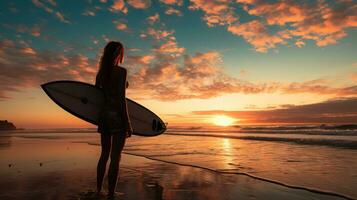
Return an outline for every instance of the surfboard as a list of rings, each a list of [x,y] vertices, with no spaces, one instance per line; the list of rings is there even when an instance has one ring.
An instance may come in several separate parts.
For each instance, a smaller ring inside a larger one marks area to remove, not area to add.
[[[101,89],[98,88],[93,85],[87,83],[76,81],[63,80],[59,81],[54,81],[40,85],[45,92],[55,103],[68,112],[79,118],[98,126],[99,115],[105,103],[104,94]],[[162,134],[166,130],[166,126],[162,119],[154,113],[145,107],[134,101],[127,98],[128,112],[133,130],[133,134],[143,136],[154,136]]]

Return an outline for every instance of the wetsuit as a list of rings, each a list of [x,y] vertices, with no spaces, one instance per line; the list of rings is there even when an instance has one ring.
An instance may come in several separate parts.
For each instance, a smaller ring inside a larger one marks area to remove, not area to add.
[[[128,113],[127,104],[126,100],[125,95],[127,84],[126,77],[127,79],[127,72],[125,68],[121,67],[114,67],[110,75],[109,81],[107,80],[106,84],[101,84],[97,81],[96,85],[103,90],[105,97],[106,102],[102,111],[100,115],[100,118],[98,126],[98,132],[102,134],[116,134],[127,133],[127,131],[131,129],[130,119]]]

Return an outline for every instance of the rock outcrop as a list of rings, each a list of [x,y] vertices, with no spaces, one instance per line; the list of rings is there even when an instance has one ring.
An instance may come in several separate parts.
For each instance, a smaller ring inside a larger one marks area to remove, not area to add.
[[[0,120],[0,130],[16,130],[16,128],[14,124],[6,120]]]

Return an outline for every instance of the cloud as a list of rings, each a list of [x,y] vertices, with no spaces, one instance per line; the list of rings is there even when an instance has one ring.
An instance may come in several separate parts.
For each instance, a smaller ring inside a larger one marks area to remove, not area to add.
[[[182,55],[185,51],[185,48],[181,47],[179,47],[176,41],[175,37],[169,37],[171,38],[164,43],[158,47],[151,50],[160,54],[169,54],[173,56],[178,56]]]
[[[227,30],[235,35],[241,36],[249,43],[254,46],[255,50],[259,52],[267,52],[267,50],[271,48],[275,48],[277,44],[281,44],[284,43],[282,36],[270,35],[267,28],[261,22],[257,20],[254,20],[243,24],[239,24],[239,23],[232,25],[228,26]]]
[[[270,86],[263,85],[259,86],[233,78],[224,73],[221,67],[222,60],[220,52],[212,51],[201,53],[196,53],[192,55],[177,56],[173,56],[169,53],[165,51],[153,51],[155,59],[150,58],[150,62],[141,62],[138,58],[130,60],[132,66],[137,66],[131,69],[130,78],[131,83],[130,96],[137,98],[153,98],[165,101],[173,101],[183,99],[189,99],[194,98],[205,99],[229,93],[239,92],[246,93],[255,93],[263,91],[268,91]]]
[[[43,9],[47,12],[49,13],[53,13],[54,12],[52,8],[49,7],[43,3],[39,0],[32,0],[32,3],[36,6]]]
[[[11,24],[2,24],[3,27],[8,29],[13,30],[20,33],[26,33],[31,35],[35,37],[39,37],[41,34],[41,29],[39,25],[34,25],[31,27],[21,24],[15,25]]]
[[[57,2],[56,4],[55,0],[47,0],[47,2],[51,4],[53,6],[57,6]]]
[[[245,110],[231,111],[217,110],[197,111],[192,112],[197,115],[214,115],[221,114],[225,115],[239,119],[239,123],[274,123],[355,123],[357,120],[357,98],[355,97],[353,98],[345,98],[335,99],[313,104],[299,105],[290,105],[275,109],[253,110]]]
[[[209,1],[201,0],[190,0],[191,3],[189,7],[190,10],[201,10],[205,13],[203,19],[209,27],[212,27],[216,25],[228,25],[233,23],[237,21],[238,20],[238,16],[236,15],[235,10],[230,4],[233,1],[225,0],[213,0]]]
[[[126,24],[122,23],[118,23],[117,25],[116,23],[116,28],[119,30],[124,30],[122,31],[128,30],[128,28]]]
[[[151,3],[151,0],[127,0],[127,3],[133,7],[137,9],[145,9],[149,7],[150,7]]]
[[[158,13],[157,13],[153,15],[148,17],[147,20],[149,23],[149,24],[153,24],[159,21],[160,17]]]
[[[130,55],[126,57],[124,65],[129,67],[129,75],[130,87],[128,91],[131,98],[154,99],[165,101],[172,101],[184,99],[205,99],[227,94],[237,93],[248,94],[271,93],[279,93],[290,94],[307,93],[323,95],[327,95],[327,97],[357,96],[357,86],[353,85],[342,87],[330,87],[328,82],[323,79],[302,82],[284,83],[272,82],[255,84],[251,82],[232,77],[225,73],[222,67],[222,56],[218,51],[198,52],[191,54],[186,54],[185,49],[179,45],[172,35],[159,42],[161,46],[154,47],[149,54],[139,55]],[[37,50],[24,41],[0,40],[0,99],[9,98],[9,92],[23,90],[29,87],[39,87],[40,84],[50,81],[62,79],[66,79],[79,80],[87,82],[93,82],[97,69],[97,62],[99,58],[95,60],[89,58],[81,54],[67,54],[60,52],[56,52],[45,50]]]
[[[70,21],[65,18],[64,14],[58,11],[54,10],[55,9],[50,7],[50,6],[54,7],[58,5],[57,4],[55,1],[51,0],[48,1],[32,0],[32,2],[35,6],[40,8],[44,10],[48,13],[49,13],[53,14],[56,18],[60,20],[61,22],[70,24]]]
[[[297,39],[296,45],[300,47],[304,44],[304,40],[314,40],[317,46],[324,46],[337,43],[342,38],[347,36],[346,30],[357,26],[357,5],[352,1],[335,1],[334,3],[330,3],[323,1],[316,1],[309,3],[304,2],[300,3],[282,0],[274,2],[271,2],[259,0],[237,0],[238,3],[243,4],[244,9],[251,15],[260,16],[269,25],[276,25],[285,30],[290,36],[284,39],[290,39],[292,38]]]
[[[166,9],[165,14],[170,15],[174,15],[174,14],[178,16],[182,16],[183,15],[181,11],[171,7],[170,7]]]
[[[109,10],[113,12],[117,12],[117,11],[121,12],[125,14],[128,12],[128,9],[125,4],[124,0],[114,0],[113,4],[112,5]]]
[[[155,54],[150,55],[136,56],[130,56],[126,62],[127,66],[131,66],[129,71],[131,84],[130,95],[135,98],[152,99],[152,98],[164,101],[172,101],[184,99],[205,99],[233,93],[249,94],[272,93],[295,94],[307,93],[311,94],[326,95],[326,97],[357,96],[357,86],[333,87],[329,86],[328,80],[318,79],[304,82],[282,83],[276,82],[260,83],[256,84],[251,82],[232,77],[225,73],[222,67],[222,58],[220,53],[216,51],[200,52],[190,55],[184,54],[184,52],[174,56],[166,50],[160,51],[155,48],[151,51]]]
[[[242,0],[237,0],[237,2],[245,4],[244,9],[251,15],[262,16],[266,20],[269,25],[284,25],[291,22],[296,22],[304,20],[307,17],[304,6],[302,6],[302,3],[298,4],[297,2],[291,1],[281,1],[272,2],[257,0],[250,1]]]
[[[161,2],[168,5],[175,5],[182,6],[183,4],[183,0],[160,0],[160,2]]]
[[[162,40],[171,36],[174,32],[174,30],[169,30],[161,29],[157,28],[149,27],[146,32],[147,33],[143,33],[140,37],[145,39],[146,38],[149,36],[150,36],[156,40]]]
[[[129,31],[129,29],[126,23],[122,20],[116,20],[112,22],[114,23],[117,30],[124,31]]]
[[[61,22],[70,24],[70,22],[66,19],[65,18],[63,14],[57,11],[56,10],[55,15]]]
[[[125,64],[130,67],[133,68],[138,67],[145,66],[151,63],[155,58],[155,56],[151,55],[143,55],[141,56],[128,56],[126,60],[125,59]]]
[[[339,88],[335,87],[328,86],[328,85],[325,80],[321,79],[318,79],[309,81],[301,82],[294,82],[286,84],[280,86],[280,91],[285,94],[307,93],[310,93],[324,95],[348,96],[353,96],[357,95],[357,86],[348,86]]]
[[[96,65],[97,65],[96,61],[92,60],[85,56],[80,54],[71,55],[67,55],[50,51],[39,51],[31,47],[26,42],[15,42],[11,40],[0,40],[0,98],[9,97],[8,92],[19,91],[29,87],[38,87],[42,84],[49,81],[64,79],[83,80],[92,80],[97,69]]]
[[[93,11],[89,10],[85,10],[82,14],[82,15],[87,16],[94,16],[97,14]]]
[[[318,46],[325,46],[331,44],[336,44],[338,40],[348,35],[345,30],[345,29],[357,27],[357,5],[351,1],[339,1],[337,5],[333,7],[325,3],[321,2],[316,5],[316,7],[307,10],[307,15],[304,19],[293,24],[294,28],[291,32],[292,35],[299,37],[303,39],[308,39],[315,40]]]
[[[129,56],[126,62],[130,68],[129,72],[131,84],[130,95],[136,98],[152,98],[165,101],[170,101],[195,98],[200,99],[205,99],[233,93],[251,94],[268,93],[278,93],[291,94],[310,93],[330,96],[357,96],[357,86],[350,85],[345,87],[337,88],[330,87],[328,83],[322,79],[302,82],[284,83],[275,82],[261,83],[256,84],[233,77],[225,73],[222,67],[222,58],[220,53],[216,51],[201,52],[197,52],[193,54],[187,54],[186,49],[180,46],[176,40],[173,29],[170,31],[163,28],[155,27],[149,27],[146,32],[141,35],[142,38],[154,38],[153,47],[149,54],[143,55]],[[263,24],[257,21],[252,24],[240,24],[241,30],[237,29],[233,30],[243,35],[253,43],[258,50],[263,51],[273,47],[277,44],[283,43],[283,39],[287,37],[284,32],[280,33],[280,39],[270,35]],[[260,38],[254,38],[256,33]]]
[[[300,48],[304,46],[305,44],[305,42],[301,40],[297,40],[295,43],[296,46]]]

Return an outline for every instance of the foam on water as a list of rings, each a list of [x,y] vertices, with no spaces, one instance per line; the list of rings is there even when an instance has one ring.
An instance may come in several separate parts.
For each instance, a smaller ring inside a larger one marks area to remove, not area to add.
[[[302,188],[357,198],[357,193],[354,187],[357,183],[357,136],[353,131],[335,131],[323,130],[319,131],[315,129],[313,135],[307,130],[299,130],[271,133],[253,131],[245,132],[234,130],[213,130],[205,131],[201,129],[189,130],[169,130],[163,135],[151,138],[134,136],[127,141],[125,148],[126,153],[145,157],[166,162],[197,167],[212,170],[218,173],[243,174],[264,180],[298,188]],[[11,138],[67,140],[94,145],[100,145],[99,136],[94,129],[49,129],[45,130],[25,130],[0,134],[0,140],[6,147],[11,146]]]

